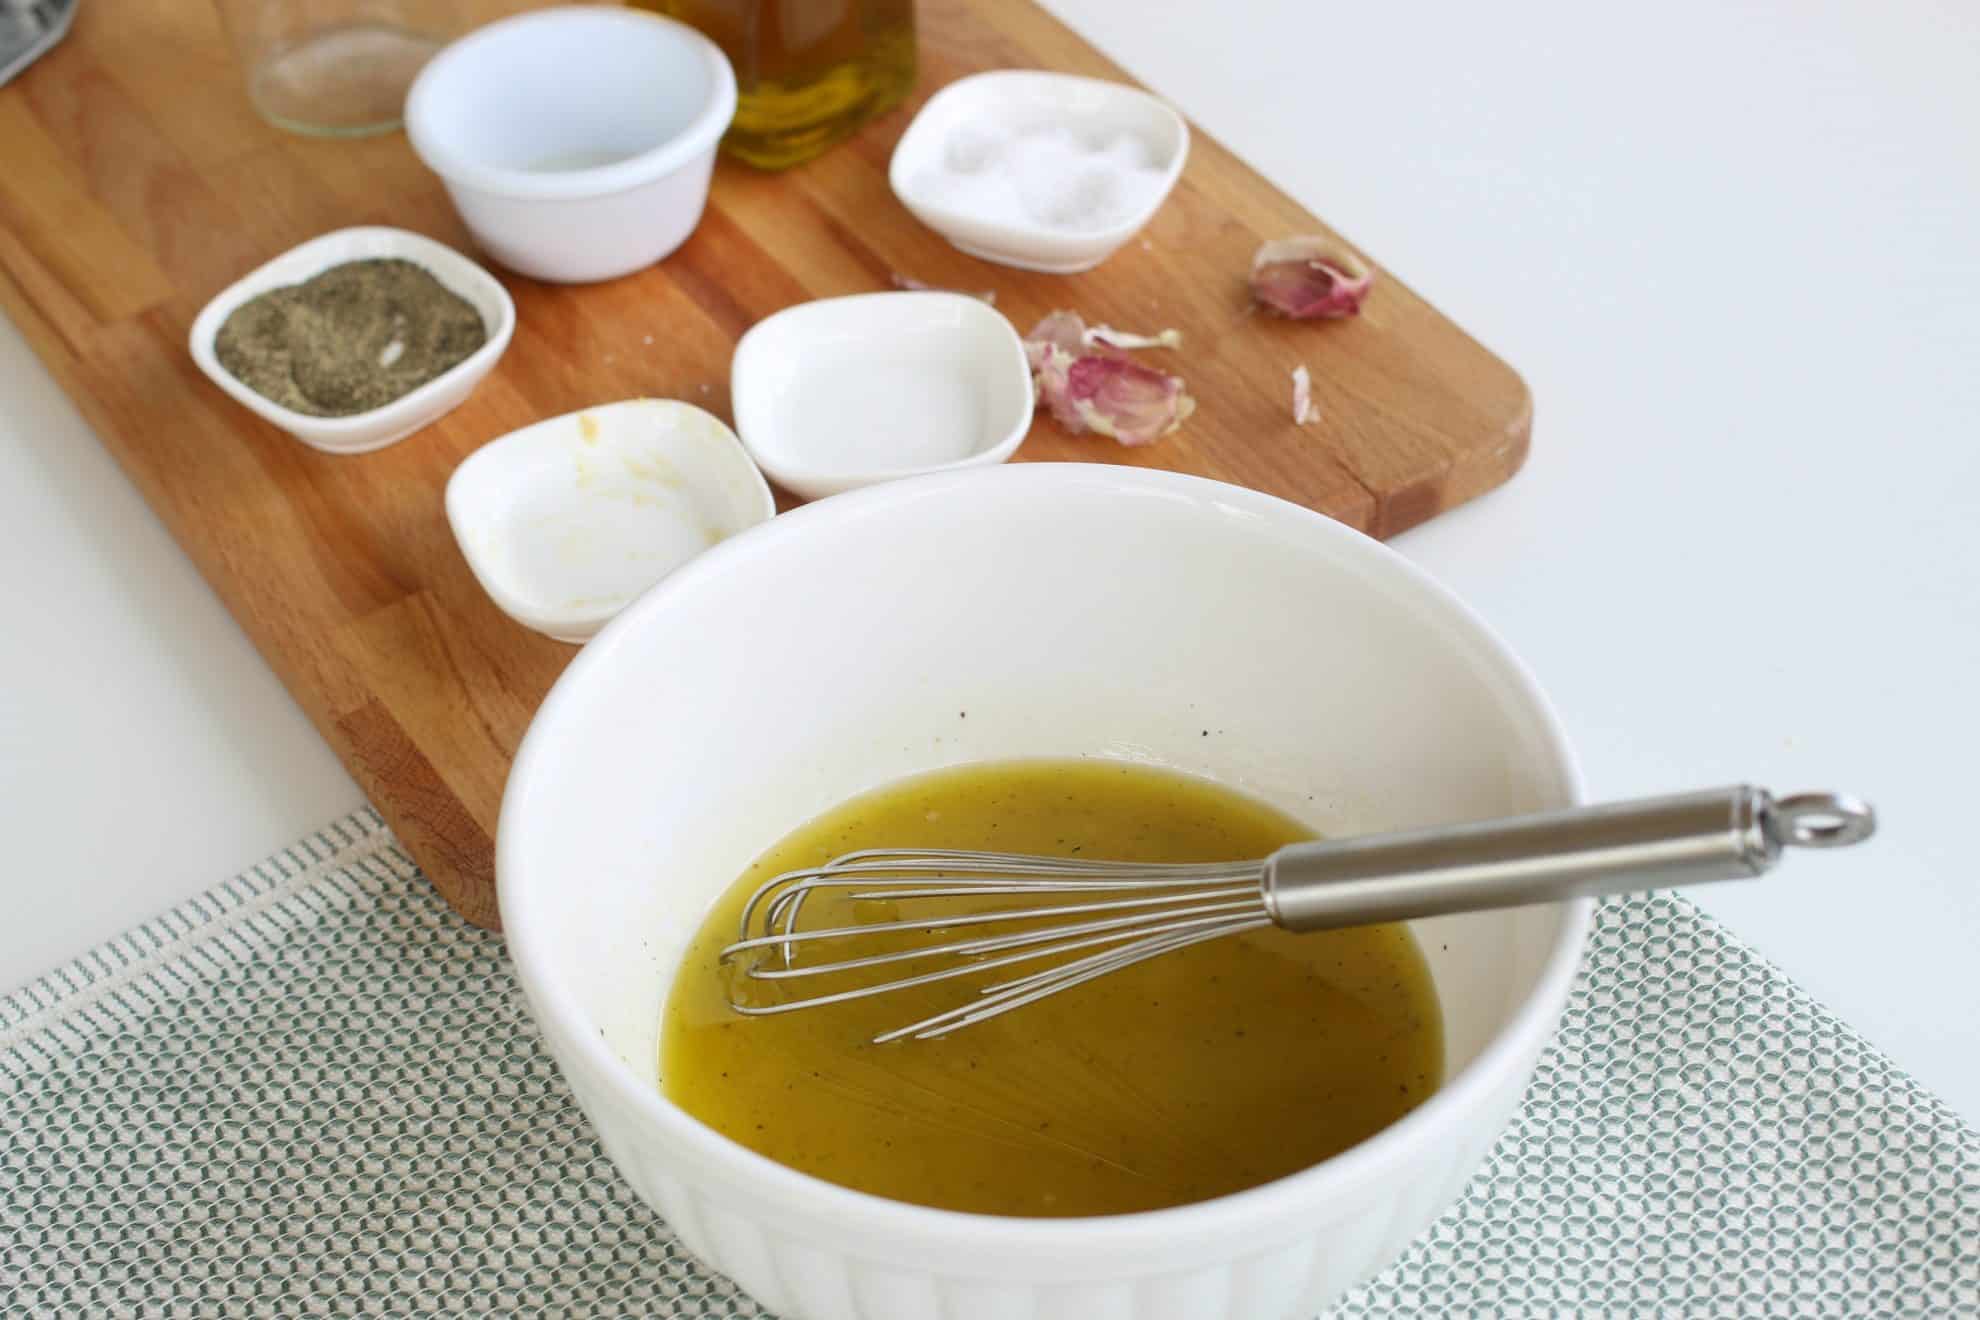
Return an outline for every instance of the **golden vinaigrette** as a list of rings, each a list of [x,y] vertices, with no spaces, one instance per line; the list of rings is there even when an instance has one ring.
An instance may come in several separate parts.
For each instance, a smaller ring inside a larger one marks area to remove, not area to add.
[[[952,1006],[973,991],[964,979],[783,1015],[743,1019],[729,1008],[717,952],[735,937],[741,904],[764,878],[861,848],[880,846],[974,848],[1152,861],[1229,860],[1263,856],[1310,833],[1281,813],[1215,784],[1152,768],[1102,760],[974,764],[914,778],[863,795],[806,824],[762,855],[716,904],[691,945],[664,1006],[660,1076],[665,1094],[701,1121],[768,1158],[846,1186],[922,1205],[1003,1215],[1081,1216],[1159,1209],[1237,1191],[1304,1169],[1368,1137],[1421,1103],[1442,1081],[1442,1021],[1434,987],[1412,935],[1400,924],[1295,936],[1274,929],[1213,942],[1151,960],[942,1039],[871,1045],[871,1036]]]
[[[737,115],[724,141],[725,151],[762,168],[780,169],[814,157],[873,116],[902,101],[914,81],[916,60],[913,0],[633,0],[638,5],[691,23],[718,43],[734,66],[739,92]]]

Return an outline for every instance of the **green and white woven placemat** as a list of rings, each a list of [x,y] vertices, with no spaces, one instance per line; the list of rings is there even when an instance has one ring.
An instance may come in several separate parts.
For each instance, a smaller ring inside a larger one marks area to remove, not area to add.
[[[365,811],[0,1001],[0,1315],[650,1315],[683,1320],[765,1314],[724,1282],[703,1275],[614,1174],[537,1040],[497,937],[467,927],[440,903],[375,815]],[[1560,1036],[1545,1056],[1522,1112],[1456,1207],[1394,1267],[1346,1300],[1338,1314],[1980,1315],[1980,1136],[1690,904],[1659,896],[1605,906]]]

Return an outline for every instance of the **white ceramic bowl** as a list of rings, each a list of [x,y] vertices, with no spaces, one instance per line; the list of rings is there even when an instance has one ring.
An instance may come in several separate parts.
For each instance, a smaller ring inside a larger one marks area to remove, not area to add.
[[[482,447],[459,465],[448,482],[445,502],[450,525],[471,570],[494,602],[514,620],[561,641],[581,642],[591,637],[632,599],[708,547],[775,515],[771,492],[727,425],[698,407],[672,400],[639,399],[582,410],[509,433]]]
[[[989,758],[1096,755],[1155,762],[1230,783],[1335,834],[1561,806],[1578,800],[1577,775],[1557,724],[1530,676],[1473,614],[1393,551],[1315,513],[1257,493],[1193,477],[1099,465],[1022,465],[932,476],[861,490],[788,513],[705,554],[623,612],[567,669],[535,717],[508,780],[496,844],[499,897],[509,948],[538,1024],[609,1156],[693,1253],[789,1320],[1258,1320],[1307,1315],[1387,1263],[1452,1200],[1502,1131],[1564,1006],[1590,917],[1587,901],[1417,922],[1447,1018],[1448,1077],[1443,1089],[1403,1120],[1334,1159],[1266,1186],[1169,1211],[1081,1220],[994,1218],[919,1208],[851,1191],[781,1167],[716,1134],[665,1100],[655,1079],[660,1005],[683,948],[711,902],[767,843],[853,794],[918,771]]]
[[[330,232],[303,243],[254,270],[215,296],[198,315],[189,334],[189,347],[197,365],[214,383],[244,406],[311,447],[330,453],[349,454],[376,451],[431,423],[461,403],[504,353],[515,328],[515,309],[506,289],[489,273],[449,247],[409,231],[383,227],[358,227]],[[448,289],[471,304],[482,319],[487,338],[482,347],[438,377],[382,407],[343,417],[320,417],[294,411],[257,393],[219,364],[214,345],[222,325],[238,306],[271,289],[301,283],[331,267],[353,261],[382,258],[404,259],[420,265]]]
[[[965,253],[1008,266],[1054,273],[1074,273],[1096,266],[1142,228],[1163,204],[1184,167],[1190,142],[1187,124],[1175,110],[1149,94],[1118,83],[1058,73],[1002,69],[963,78],[942,89],[925,104],[898,143],[888,170],[892,190],[909,211]],[[982,135],[988,128],[1021,132],[1059,127],[1095,144],[1128,135],[1142,143],[1162,177],[1140,206],[1111,223],[1073,229],[1044,223],[1031,214],[993,205],[977,189],[939,186],[957,184],[956,170],[972,175],[997,168],[997,155],[963,143],[958,134]]]
[[[947,292],[885,292],[820,300],[785,309],[752,327],[738,343],[730,371],[736,427],[755,462],[784,488],[809,499],[917,474],[1001,463],[1018,447],[1030,427],[1034,408],[1032,380],[1020,337],[1007,319],[979,299]]]
[[[736,110],[736,87],[732,69],[716,44],[685,24],[645,11],[597,6],[568,6],[530,12],[489,24],[452,43],[424,67],[408,94],[405,121],[411,144],[424,163],[440,175],[463,221],[492,258],[526,275],[558,282],[594,282],[630,273],[669,255],[694,229],[704,208],[717,145]]]

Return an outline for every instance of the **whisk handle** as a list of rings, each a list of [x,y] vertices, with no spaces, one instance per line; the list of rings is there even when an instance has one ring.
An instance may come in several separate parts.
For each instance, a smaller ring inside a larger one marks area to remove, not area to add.
[[[1297,844],[1280,850],[1265,863],[1263,894],[1272,919],[1287,930],[1301,931],[1754,877],[1772,869],[1787,846],[1833,847],[1854,844],[1874,832],[1875,815],[1867,803],[1835,793],[1776,798],[1762,788],[1740,786],[1463,825]]]

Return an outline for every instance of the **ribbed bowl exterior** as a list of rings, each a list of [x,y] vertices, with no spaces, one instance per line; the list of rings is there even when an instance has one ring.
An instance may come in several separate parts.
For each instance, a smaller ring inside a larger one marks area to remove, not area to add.
[[[786,1320],[1263,1320],[1312,1315],[1389,1264],[1455,1200],[1509,1120],[1538,1060],[1533,1050],[1473,1112],[1463,1146],[1419,1145],[1353,1198],[1329,1197],[1303,1214],[1261,1215],[1256,1241],[1237,1240],[1214,1258],[1178,1268],[1168,1233],[1151,1232],[1148,1242],[1083,1253],[1069,1277],[1063,1253],[1001,1252],[960,1241],[927,1254],[966,1259],[966,1266],[913,1261],[902,1254],[861,1253],[843,1247],[844,1225],[809,1217],[796,1208],[751,1207],[700,1168],[699,1152],[674,1148],[619,1099],[553,1032],[549,1043],[606,1152],[640,1197],[663,1218],[689,1252]]]

